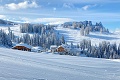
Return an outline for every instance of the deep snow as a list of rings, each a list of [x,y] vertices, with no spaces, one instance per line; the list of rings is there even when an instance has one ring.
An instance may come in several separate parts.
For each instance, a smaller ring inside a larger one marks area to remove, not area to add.
[[[111,60],[101,59],[92,58],[82,57],[70,56],[62,55],[58,55],[50,53],[39,53],[27,52],[15,50],[3,48],[0,48],[0,80],[119,80],[120,78],[120,62],[116,62]]]

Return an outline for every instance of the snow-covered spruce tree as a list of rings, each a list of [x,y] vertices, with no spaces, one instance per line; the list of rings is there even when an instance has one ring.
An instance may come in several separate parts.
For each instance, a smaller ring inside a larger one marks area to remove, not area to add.
[[[25,35],[24,33],[22,37],[24,37],[22,39],[23,43],[30,44],[30,36],[27,32]]]
[[[12,41],[9,35],[7,33],[6,35],[6,45],[5,46],[13,47],[12,46]]]
[[[27,33],[29,28],[29,24],[27,23],[23,23],[25,24],[21,24],[20,27],[20,32],[23,33]]]
[[[88,41],[89,40],[83,39],[80,43],[80,47],[82,50],[89,49],[87,48],[91,46],[92,45],[88,43],[92,43]]]
[[[106,49],[105,48],[104,54],[104,58],[105,58],[109,59],[109,55]]]
[[[63,35],[62,34],[61,40],[62,44],[65,44],[65,40]]]
[[[90,33],[89,27],[86,27],[84,31],[84,35],[86,36],[89,35],[89,31]]]
[[[100,28],[100,33],[103,33],[103,28]]]
[[[80,48],[79,44],[77,44],[77,48]]]
[[[74,47],[74,46],[72,41],[70,47],[71,45],[71,49],[75,48]]]
[[[83,41],[82,42],[81,40],[80,45],[81,50],[85,51],[84,50],[85,48]]]
[[[84,28],[83,26],[80,30],[80,35],[83,36],[84,36]]]
[[[120,45],[119,43],[117,54],[118,53],[119,56],[120,54]]]
[[[115,42],[113,45],[113,49],[116,53],[117,51],[117,46]]]
[[[15,38],[15,35],[14,34],[10,28],[9,26],[8,28],[8,35],[11,39],[13,42]]]
[[[10,36],[7,34],[2,30],[0,30],[0,44],[8,47],[8,46],[11,47],[12,46],[12,42]]]
[[[94,57],[95,52],[94,54],[95,50],[95,46],[92,46],[91,49],[91,53],[89,53],[89,57]]]

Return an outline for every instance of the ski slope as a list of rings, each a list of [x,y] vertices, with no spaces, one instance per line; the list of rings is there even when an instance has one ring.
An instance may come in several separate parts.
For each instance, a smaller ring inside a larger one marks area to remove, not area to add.
[[[115,43],[119,44],[120,42],[120,32],[116,31],[118,32],[109,33],[105,33],[95,32],[89,32],[91,33],[87,36],[82,36],[80,35],[80,31],[81,30],[77,29],[64,28],[60,26],[56,28],[55,27],[56,33],[57,31],[60,35],[64,35],[66,41],[69,43],[73,42],[75,44],[80,43],[81,40],[86,39],[87,40],[91,40],[92,45],[99,45],[99,43],[103,42],[101,41],[106,41],[111,43]]]
[[[39,53],[27,52],[15,50],[3,48],[0,48],[0,80],[120,80],[120,64],[119,60],[116,62],[111,60],[101,59],[92,58],[80,57],[70,56],[53,54],[51,53]]]

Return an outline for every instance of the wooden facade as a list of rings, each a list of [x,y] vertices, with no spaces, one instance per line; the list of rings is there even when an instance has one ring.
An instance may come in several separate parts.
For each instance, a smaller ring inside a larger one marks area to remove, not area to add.
[[[14,49],[26,51],[31,51],[31,49],[24,46],[16,46],[11,49]]]
[[[57,52],[65,52],[65,47],[64,49],[61,45],[59,48],[58,46]]]

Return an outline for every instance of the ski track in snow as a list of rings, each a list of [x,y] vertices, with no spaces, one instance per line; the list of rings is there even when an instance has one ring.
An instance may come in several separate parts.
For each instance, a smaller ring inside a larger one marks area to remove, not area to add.
[[[47,80],[119,80],[120,78],[120,67],[119,69],[120,64],[119,62],[109,61],[111,60],[93,58],[79,57],[62,55],[58,55],[43,53],[23,52],[25,51],[12,50],[10,49],[0,48],[0,80],[37,80],[42,80],[40,79]]]

